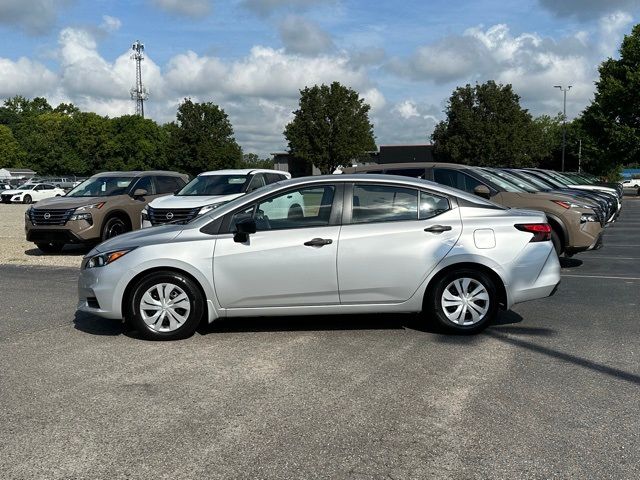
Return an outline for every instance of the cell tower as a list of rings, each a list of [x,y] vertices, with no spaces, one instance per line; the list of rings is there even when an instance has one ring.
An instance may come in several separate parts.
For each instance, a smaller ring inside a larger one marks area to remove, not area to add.
[[[135,113],[143,117],[144,119],[144,101],[148,99],[149,94],[145,87],[143,87],[142,80],[141,63],[144,58],[144,45],[138,39],[132,46],[133,53],[130,57],[136,61],[136,85],[130,90],[131,98],[135,101],[136,105]]]

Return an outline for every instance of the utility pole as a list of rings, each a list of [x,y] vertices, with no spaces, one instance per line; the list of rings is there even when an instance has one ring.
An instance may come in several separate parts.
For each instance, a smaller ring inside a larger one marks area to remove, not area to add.
[[[130,91],[131,97],[135,102],[136,105],[135,110],[136,115],[139,115],[144,118],[144,101],[148,99],[149,94],[142,82],[141,63],[144,58],[144,45],[138,40],[132,44],[132,49],[134,53],[132,53],[131,58],[135,60],[136,64],[136,84]]]
[[[561,171],[564,172],[565,170],[565,161],[566,139],[566,103],[567,93],[572,87],[572,85],[567,86],[566,88],[560,85],[557,85],[553,88],[557,88],[562,91],[564,95],[563,108],[563,129],[562,152],[562,158]]]

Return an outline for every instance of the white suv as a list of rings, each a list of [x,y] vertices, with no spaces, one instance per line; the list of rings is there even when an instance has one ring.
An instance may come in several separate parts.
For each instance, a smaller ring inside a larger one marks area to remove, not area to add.
[[[199,175],[190,182],[174,195],[158,198],[152,201],[141,213],[141,224],[143,228],[170,223],[185,223],[218,207],[236,198],[270,184],[292,178],[289,173],[275,170],[259,169],[238,169],[205,172]],[[303,199],[292,199],[290,208],[304,208]]]

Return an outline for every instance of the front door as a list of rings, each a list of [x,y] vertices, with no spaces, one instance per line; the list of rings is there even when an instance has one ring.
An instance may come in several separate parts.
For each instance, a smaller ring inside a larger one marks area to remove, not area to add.
[[[251,216],[256,220],[257,232],[250,235],[247,242],[239,243],[234,240],[233,233],[223,234],[216,241],[213,264],[214,283],[219,303],[225,309],[339,304],[336,264],[337,250],[340,227],[337,221],[339,202],[333,202],[338,196],[338,186],[322,184],[286,191],[235,213],[231,222],[231,232],[238,220]]]
[[[459,209],[452,206],[446,197],[423,190],[386,184],[363,184],[354,184],[352,197],[346,199],[345,216],[347,223],[343,225],[340,235],[338,254],[338,276],[340,288],[340,299],[342,304],[388,303],[399,303],[409,299],[428,275],[456,243],[462,229]]]

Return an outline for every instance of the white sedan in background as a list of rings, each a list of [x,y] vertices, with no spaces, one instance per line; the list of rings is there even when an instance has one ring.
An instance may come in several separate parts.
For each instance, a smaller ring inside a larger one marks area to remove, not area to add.
[[[61,196],[65,195],[65,190],[59,188],[52,184],[44,183],[29,183],[21,186],[16,189],[1,191],[0,196],[1,203],[20,203],[29,204],[48,198]]]
[[[201,320],[211,322],[223,317],[419,312],[449,330],[462,333],[478,332],[495,318],[499,309],[509,309],[513,304],[552,295],[560,280],[560,266],[550,238],[551,229],[543,212],[508,209],[464,192],[422,180],[380,175],[329,175],[277,182],[240,197],[182,225],[165,225],[120,235],[97,246],[84,258],[79,283],[79,310],[112,319],[125,319],[148,339],[180,339],[193,334]],[[305,199],[305,209],[284,208],[288,198],[299,195]]]

